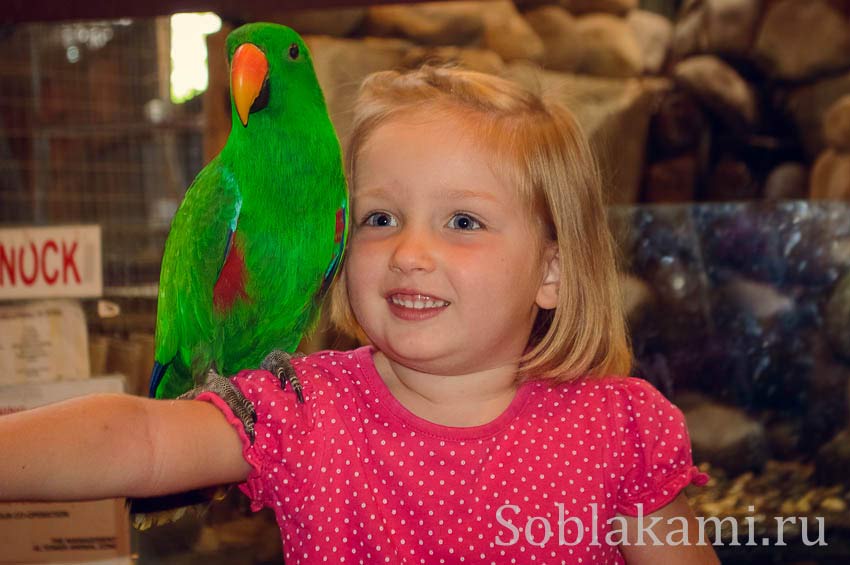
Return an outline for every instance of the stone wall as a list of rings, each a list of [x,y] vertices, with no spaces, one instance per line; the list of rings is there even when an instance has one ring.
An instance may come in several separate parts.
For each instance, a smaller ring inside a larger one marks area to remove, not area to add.
[[[425,61],[457,62],[470,68],[507,75],[568,104],[589,134],[605,174],[610,203],[850,197],[850,0],[684,0],[673,19],[640,8],[637,0],[497,0],[482,2],[441,2],[302,12],[280,12],[261,16],[294,27],[307,38],[341,138],[347,137],[352,101],[360,80],[371,71],[415,66]],[[220,96],[227,97],[225,79]]]

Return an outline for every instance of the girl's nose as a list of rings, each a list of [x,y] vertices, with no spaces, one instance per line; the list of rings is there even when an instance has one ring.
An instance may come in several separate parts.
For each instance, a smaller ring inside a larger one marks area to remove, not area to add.
[[[390,258],[390,270],[406,273],[417,271],[429,272],[434,269],[434,259],[428,236],[421,230],[414,230],[409,228],[400,232],[396,238],[395,245]]]

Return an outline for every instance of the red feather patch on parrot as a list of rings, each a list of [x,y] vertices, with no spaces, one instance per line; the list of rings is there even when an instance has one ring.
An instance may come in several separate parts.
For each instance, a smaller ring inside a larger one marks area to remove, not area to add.
[[[225,310],[230,308],[238,298],[248,299],[245,289],[245,265],[243,256],[235,240],[235,231],[232,236],[230,248],[214,288],[213,301],[216,308],[220,310]]]

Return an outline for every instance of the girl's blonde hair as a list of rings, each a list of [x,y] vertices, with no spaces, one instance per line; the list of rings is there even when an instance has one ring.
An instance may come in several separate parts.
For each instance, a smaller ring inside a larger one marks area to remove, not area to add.
[[[632,357],[627,335],[612,238],[607,222],[598,169],[587,141],[572,113],[562,106],[547,101],[509,81],[491,75],[460,69],[428,66],[409,72],[385,71],[371,75],[363,82],[357,104],[346,160],[349,182],[355,187],[359,152],[376,128],[396,116],[414,113],[464,119],[473,137],[491,153],[494,170],[517,189],[519,196],[542,225],[544,237],[557,242],[560,266],[559,300],[556,309],[539,311],[526,351],[520,361],[518,379],[543,378],[565,381],[584,375],[629,374]],[[338,328],[363,340],[365,336],[351,311],[343,272],[334,287],[331,298],[331,319]]]

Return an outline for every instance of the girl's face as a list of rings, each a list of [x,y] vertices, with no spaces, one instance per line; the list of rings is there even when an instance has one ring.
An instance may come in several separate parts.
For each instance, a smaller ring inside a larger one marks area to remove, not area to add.
[[[362,148],[358,159],[353,200],[353,230],[346,265],[348,292],[354,315],[373,344],[392,360],[414,370],[443,375],[460,375],[516,363],[524,351],[539,307],[556,307],[558,268],[554,244],[543,245],[540,230],[513,189],[494,174],[486,151],[472,142],[462,119],[436,120],[422,114],[388,121],[377,128]]]

